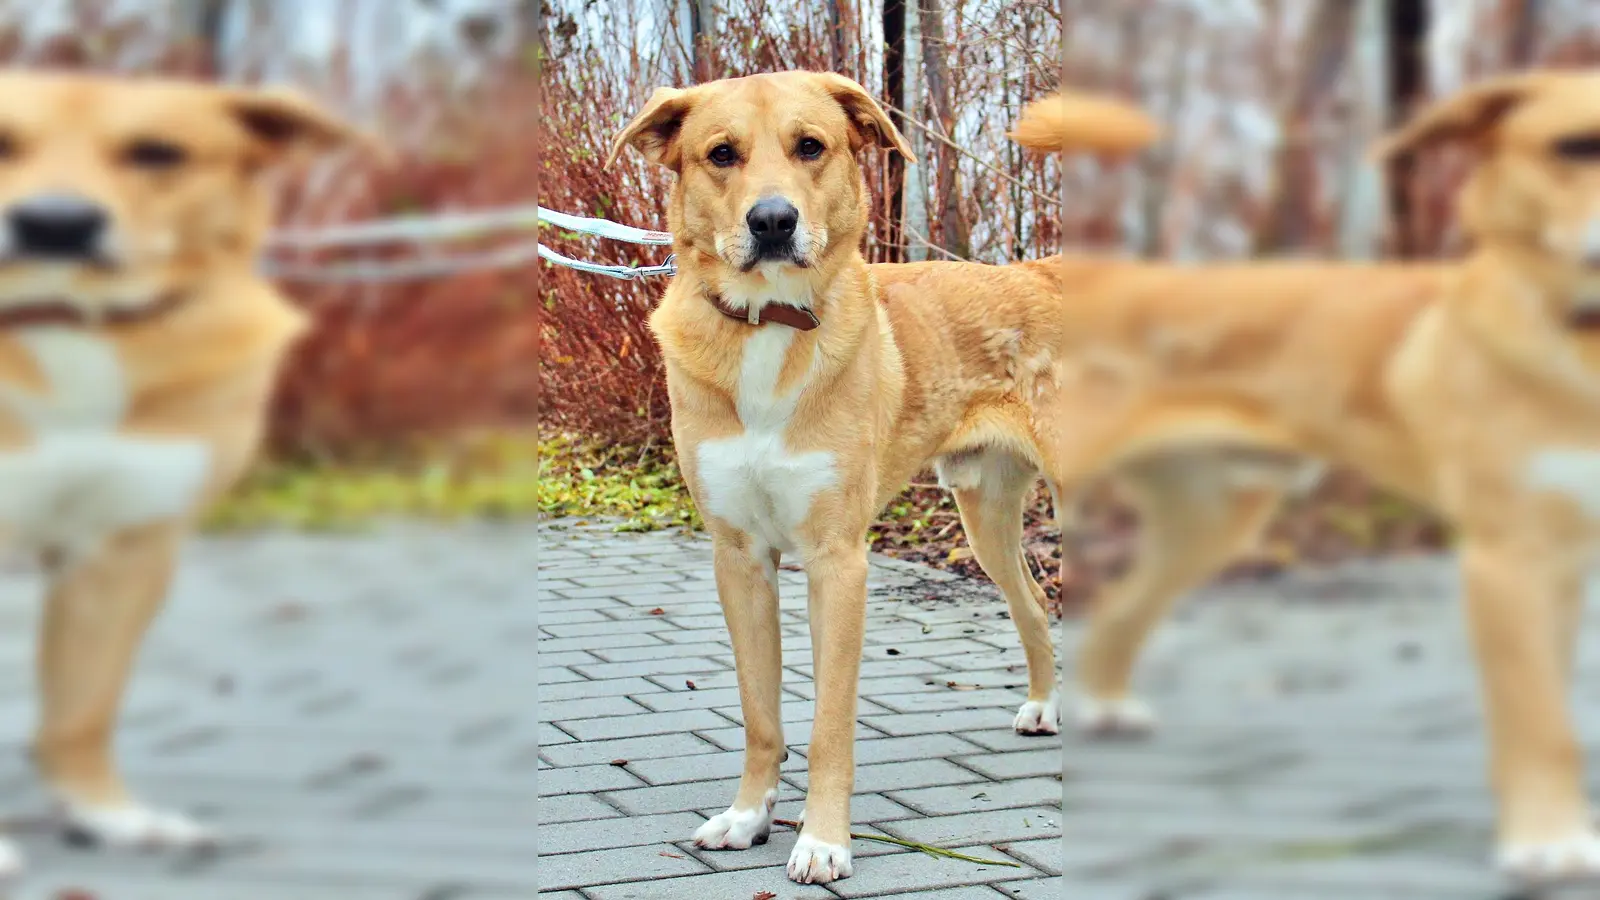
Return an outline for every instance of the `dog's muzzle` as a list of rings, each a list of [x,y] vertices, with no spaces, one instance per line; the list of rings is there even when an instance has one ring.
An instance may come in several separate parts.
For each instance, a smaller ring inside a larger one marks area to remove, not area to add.
[[[780,197],[768,197],[760,200],[751,207],[746,216],[747,229],[756,246],[752,263],[766,261],[797,261],[795,239],[799,221],[799,211],[792,203]]]

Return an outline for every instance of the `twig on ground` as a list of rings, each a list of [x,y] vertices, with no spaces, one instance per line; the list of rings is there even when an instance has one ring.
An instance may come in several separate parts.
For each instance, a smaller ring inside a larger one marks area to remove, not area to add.
[[[1021,864],[1016,862],[993,860],[972,856],[926,844],[886,836],[857,833],[852,832],[849,836],[853,839],[865,840],[891,844],[908,848],[931,856],[951,858],[986,865],[994,865],[1021,868]],[[772,823],[799,830],[799,823],[792,820],[774,819]]]

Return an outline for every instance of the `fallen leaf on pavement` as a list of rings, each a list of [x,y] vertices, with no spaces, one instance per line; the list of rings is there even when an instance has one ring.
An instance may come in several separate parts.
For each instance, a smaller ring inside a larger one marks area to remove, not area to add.
[[[777,896],[775,893],[764,890],[758,890],[753,895],[751,900],[776,900]]]
[[[685,859],[685,857],[681,855],[672,853],[665,851],[661,851],[657,854],[663,857],[678,859]]]
[[[665,609],[658,607],[650,610],[648,614],[654,616],[660,616],[665,614]]]
[[[310,612],[305,604],[295,601],[284,601],[268,611],[268,619],[277,622],[288,622],[297,621],[304,618]]]
[[[692,690],[697,690],[695,683],[691,680],[686,680],[685,682],[687,689]]]
[[[630,762],[626,759],[619,759],[612,759],[609,764],[615,767],[625,767]]]

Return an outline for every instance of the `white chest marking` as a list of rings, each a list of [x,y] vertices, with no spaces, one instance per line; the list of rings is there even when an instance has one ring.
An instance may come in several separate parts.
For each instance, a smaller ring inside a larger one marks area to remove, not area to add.
[[[698,470],[708,511],[771,547],[792,552],[794,530],[805,520],[815,495],[837,483],[833,453],[822,451],[795,453],[787,449],[783,434],[795,411],[804,382],[780,394],[777,389],[778,378],[795,332],[785,326],[763,326],[745,341],[736,404],[744,432],[735,437],[703,442],[698,449]]]
[[[33,358],[47,384],[39,393],[0,382],[0,413],[16,419],[30,437],[22,446],[0,452],[0,530],[30,549],[53,548],[82,553],[119,528],[180,516],[196,502],[210,468],[209,448],[201,441],[132,436],[119,433],[128,408],[127,388],[120,361],[111,343],[79,329],[44,327],[19,330],[15,336]]]
[[[1558,493],[1573,501],[1591,518],[1600,520],[1600,451],[1575,448],[1550,448],[1535,452],[1526,463],[1525,477],[1529,486],[1537,490]]]

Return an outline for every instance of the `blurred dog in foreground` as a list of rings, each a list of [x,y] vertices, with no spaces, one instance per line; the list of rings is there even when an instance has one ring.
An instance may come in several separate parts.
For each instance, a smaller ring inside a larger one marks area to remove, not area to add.
[[[1478,660],[1499,809],[1498,862],[1512,875],[1535,880],[1600,876],[1600,845],[1585,798],[1580,749],[1565,700],[1585,582],[1600,539],[1600,73],[1547,71],[1487,80],[1429,108],[1382,145],[1382,158],[1451,143],[1473,147],[1481,158],[1459,194],[1460,216],[1475,246],[1465,260],[1445,266],[1276,264],[1189,266],[1069,259],[1060,264],[1065,291],[1054,340],[1027,345],[1050,355],[1055,368],[1026,401],[1035,419],[1028,464],[1064,496],[1105,475],[1132,468],[1162,471],[1160,496],[1140,498],[1144,531],[1139,570],[1096,604],[1080,661],[1087,725],[1099,729],[1146,725],[1148,714],[1128,693],[1129,673],[1147,633],[1184,589],[1217,570],[1275,506],[1275,488],[1259,488],[1248,505],[1238,503],[1242,486],[1292,470],[1308,457],[1346,465],[1441,514],[1457,529],[1470,632]],[[1030,106],[1011,134],[1020,144],[1041,152],[1095,151],[1155,133],[1137,111],[1093,96],[1060,95]],[[991,440],[983,454],[1016,454]]]
[[[303,326],[301,317],[256,273],[257,255],[271,223],[264,171],[304,150],[329,148],[355,137],[344,125],[294,94],[164,82],[8,71],[0,76],[0,541],[41,561],[48,585],[37,663],[41,707],[32,755],[75,832],[105,845],[193,847],[211,841],[208,830],[181,814],[144,806],[126,790],[113,762],[113,732],[124,687],[143,635],[167,595],[180,542],[206,504],[237,479],[257,449],[278,363]],[[15,847],[0,842],[0,876],[22,867]]]

